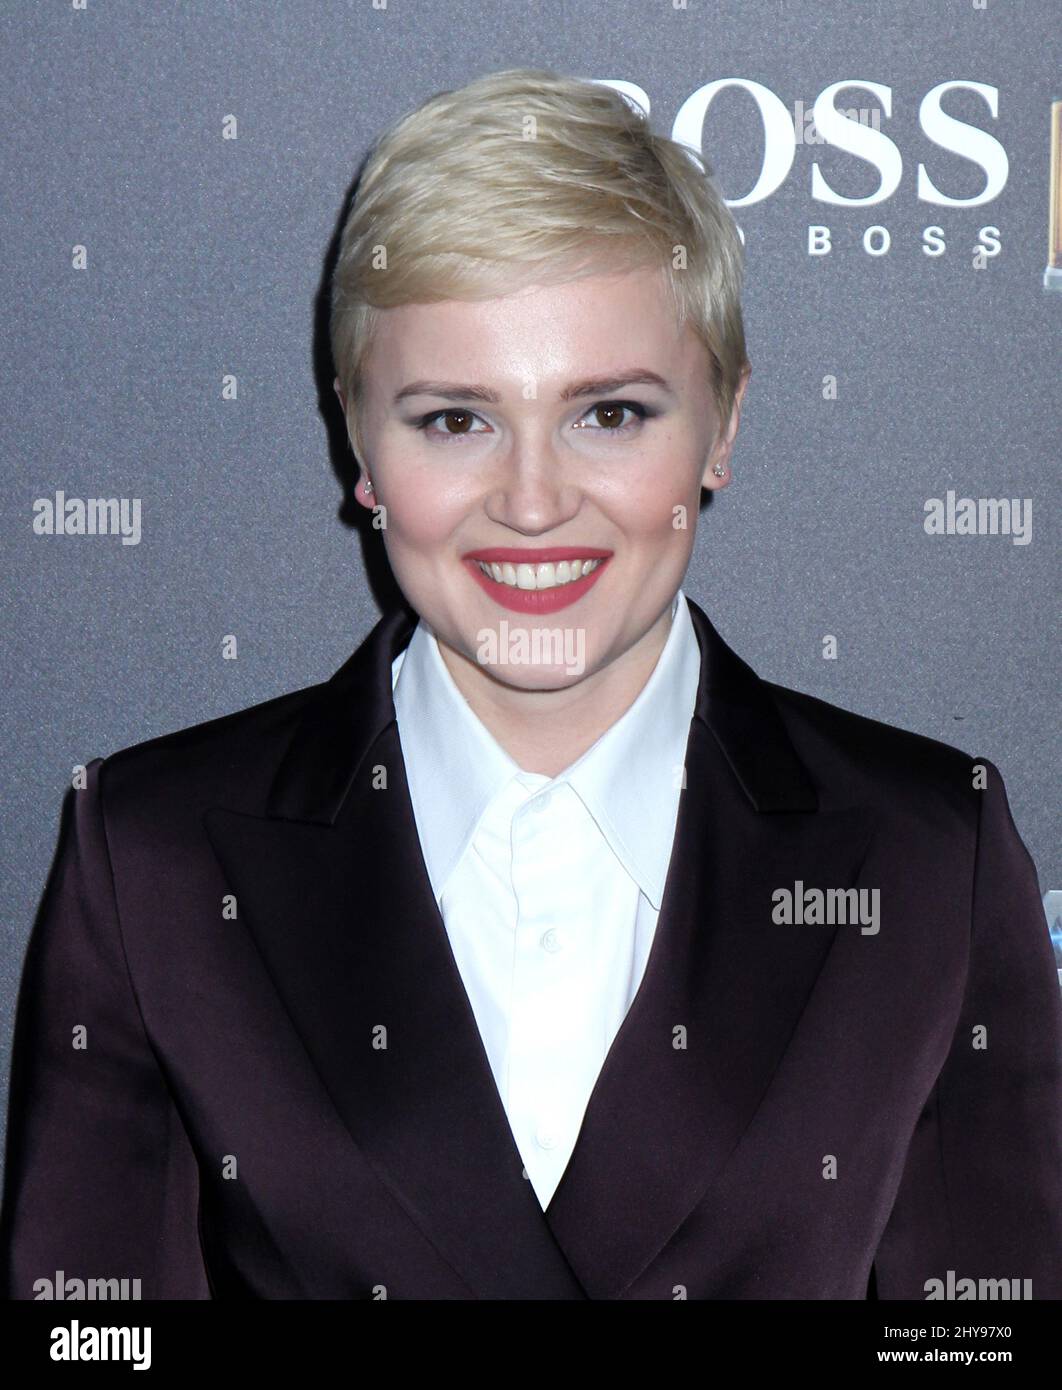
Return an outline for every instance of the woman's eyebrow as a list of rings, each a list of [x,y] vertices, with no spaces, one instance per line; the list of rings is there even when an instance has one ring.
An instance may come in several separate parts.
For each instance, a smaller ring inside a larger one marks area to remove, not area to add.
[[[663,377],[648,369],[638,368],[616,374],[584,378],[568,385],[560,393],[560,399],[565,400],[612,393],[632,384],[653,384],[673,396],[674,392]],[[418,380],[403,387],[394,395],[394,405],[409,396],[427,395],[459,400],[498,403],[502,400],[499,393],[484,385]]]

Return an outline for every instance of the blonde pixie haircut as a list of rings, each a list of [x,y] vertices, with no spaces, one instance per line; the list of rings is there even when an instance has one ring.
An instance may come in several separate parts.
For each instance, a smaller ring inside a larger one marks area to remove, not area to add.
[[[457,90],[437,93],[383,133],[371,150],[344,225],[331,290],[330,338],[337,379],[347,398],[347,420],[358,456],[362,457],[357,422],[363,367],[380,309],[415,303],[492,298],[535,285],[557,284],[588,275],[659,265],[680,326],[689,323],[710,354],[714,401],[725,424],[747,359],[740,298],[744,259],[740,236],[707,164],[683,145],[652,133],[647,120],[611,87],[546,71],[516,68],[483,75]]]

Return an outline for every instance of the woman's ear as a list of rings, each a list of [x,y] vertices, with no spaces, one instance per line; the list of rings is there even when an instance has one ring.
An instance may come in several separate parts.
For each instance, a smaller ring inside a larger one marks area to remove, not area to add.
[[[712,447],[702,477],[702,487],[713,490],[717,490],[727,485],[731,478],[730,459],[739,426],[742,403],[751,372],[751,366],[747,364],[741,373],[729,419],[725,428],[720,428]]]
[[[355,487],[355,496],[361,505],[371,510],[375,509],[377,503],[376,499],[371,493],[366,491],[366,486],[369,482],[366,466],[358,433],[356,420],[352,423],[348,415],[346,397],[337,376],[334,381],[334,389],[341,404],[349,440],[356,459],[360,466],[359,477]]]

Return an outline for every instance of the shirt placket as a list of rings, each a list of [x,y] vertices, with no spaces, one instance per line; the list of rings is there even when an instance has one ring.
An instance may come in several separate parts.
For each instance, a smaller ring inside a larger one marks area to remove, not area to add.
[[[568,867],[589,849],[575,794],[563,786],[530,798],[514,815],[512,831],[512,885],[516,906],[513,983],[509,1041],[509,1098],[513,1127],[530,1176],[540,1195],[558,1182],[575,1142],[587,1072],[600,1065],[598,1034],[592,1019],[592,991],[587,980],[587,936],[579,930],[587,910],[579,879]]]

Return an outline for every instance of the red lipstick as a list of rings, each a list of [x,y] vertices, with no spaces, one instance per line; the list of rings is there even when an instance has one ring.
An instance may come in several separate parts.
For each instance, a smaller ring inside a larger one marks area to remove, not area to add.
[[[490,547],[466,553],[462,558],[467,569],[483,590],[498,604],[511,611],[540,615],[546,615],[568,607],[576,602],[591,588],[605,568],[613,552],[597,548],[568,546],[536,548]],[[525,590],[499,582],[483,572],[477,561],[489,564],[533,565],[576,560],[600,560],[594,570],[577,580],[543,590]]]
[[[608,558],[613,551],[590,547],[581,548],[566,546],[531,548],[493,547],[467,552],[463,558],[479,560],[489,563],[535,564],[583,559]]]

